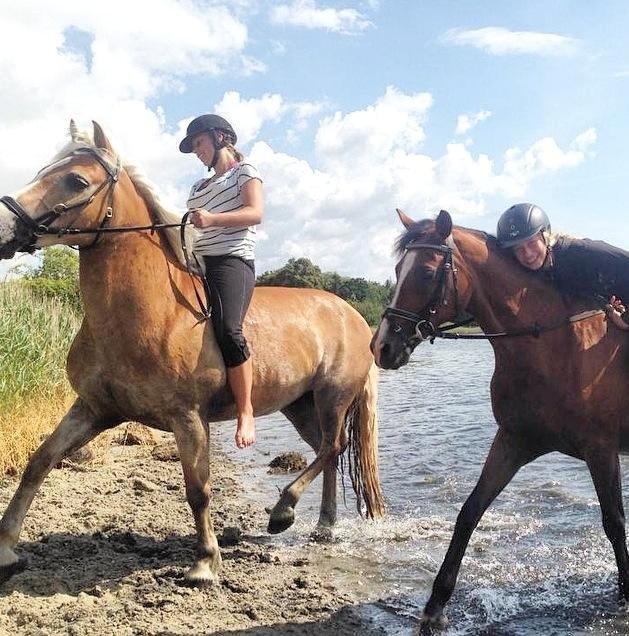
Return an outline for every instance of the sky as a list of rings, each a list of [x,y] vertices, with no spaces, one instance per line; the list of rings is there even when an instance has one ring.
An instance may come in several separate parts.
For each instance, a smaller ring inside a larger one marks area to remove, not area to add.
[[[206,173],[195,156],[178,153],[178,145],[191,118],[211,111],[227,117],[238,133],[238,146],[263,174],[265,213],[256,253],[258,273],[283,266],[289,258],[307,257],[324,270],[381,281],[394,277],[393,242],[402,229],[394,210],[399,207],[416,220],[433,216],[441,209],[449,210],[456,224],[494,232],[498,215],[513,203],[530,200],[546,210],[556,230],[601,239],[629,250],[629,227],[624,218],[629,199],[629,167],[627,161],[629,82],[629,13],[625,0],[595,3],[578,0],[477,2],[446,0],[279,0],[147,0],[92,2],[81,0],[24,0],[0,3],[0,86],[0,193],[16,192],[67,142],[70,117],[85,129],[96,119],[124,159],[140,167],[174,206],[183,212],[190,185]],[[0,263],[0,277],[19,261]]]

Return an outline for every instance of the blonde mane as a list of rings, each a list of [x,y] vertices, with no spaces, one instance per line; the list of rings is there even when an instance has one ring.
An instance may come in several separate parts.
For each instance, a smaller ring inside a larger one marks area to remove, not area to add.
[[[138,193],[146,203],[153,215],[155,223],[180,223],[183,213],[165,206],[154,183],[137,167],[124,161],[116,151],[116,156],[129,177]],[[61,160],[77,149],[84,148],[96,148],[92,135],[86,131],[79,131],[72,121],[70,127],[71,140],[52,158],[51,164]],[[181,264],[186,266],[185,257],[181,246],[180,229],[176,227],[163,230],[165,234],[170,247]],[[192,253],[193,245],[199,233],[193,226],[186,226],[185,236],[188,253]]]

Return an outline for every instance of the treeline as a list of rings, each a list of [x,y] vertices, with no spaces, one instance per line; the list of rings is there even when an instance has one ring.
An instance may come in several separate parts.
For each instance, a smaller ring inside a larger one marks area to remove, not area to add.
[[[264,273],[257,278],[257,285],[266,286],[308,287],[325,290],[341,297],[358,310],[368,323],[373,326],[377,325],[385,308],[389,303],[395,286],[388,280],[383,284],[367,280],[363,278],[344,277],[335,272],[324,272],[307,258],[291,258],[287,264],[279,269]]]
[[[79,289],[79,262],[77,253],[67,248],[59,247],[50,247],[43,250],[41,262],[35,266],[18,266],[13,271],[20,277],[16,282],[29,290],[36,296],[60,301],[68,305],[74,310],[82,313],[82,307]]]
[[[383,284],[358,277],[344,277],[335,272],[325,272],[306,258],[292,258],[282,268],[264,273],[257,278],[257,285],[274,286],[303,287],[321,289],[336,294],[356,308],[370,325],[377,325],[384,309],[390,302],[394,286],[389,280]],[[74,310],[81,311],[81,305],[78,280],[78,257],[76,253],[66,248],[50,247],[42,251],[42,260],[37,266],[23,267],[16,272],[21,276],[21,284],[38,296],[57,299],[69,304]]]

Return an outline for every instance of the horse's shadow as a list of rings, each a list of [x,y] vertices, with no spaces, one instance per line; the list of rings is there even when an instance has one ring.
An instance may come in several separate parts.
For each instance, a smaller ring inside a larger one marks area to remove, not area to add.
[[[47,597],[59,593],[75,595],[81,592],[98,593],[99,588],[114,589],[127,577],[135,573],[148,570],[156,577],[169,578],[176,584],[184,585],[183,573],[185,566],[193,562],[196,540],[195,535],[181,536],[170,536],[160,540],[147,536],[130,532],[119,532],[105,533],[99,531],[89,534],[50,534],[37,541],[19,543],[19,555],[27,561],[25,569],[0,585],[0,596],[6,596],[16,591],[26,595]],[[230,555],[223,552],[223,559],[229,559]]]

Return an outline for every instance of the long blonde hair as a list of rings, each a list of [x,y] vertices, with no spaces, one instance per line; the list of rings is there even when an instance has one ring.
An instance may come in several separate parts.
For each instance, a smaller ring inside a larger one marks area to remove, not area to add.
[[[239,151],[230,143],[225,143],[223,147],[224,148],[228,150],[228,151],[233,157],[237,162],[241,163],[244,159],[245,158],[243,154]]]

